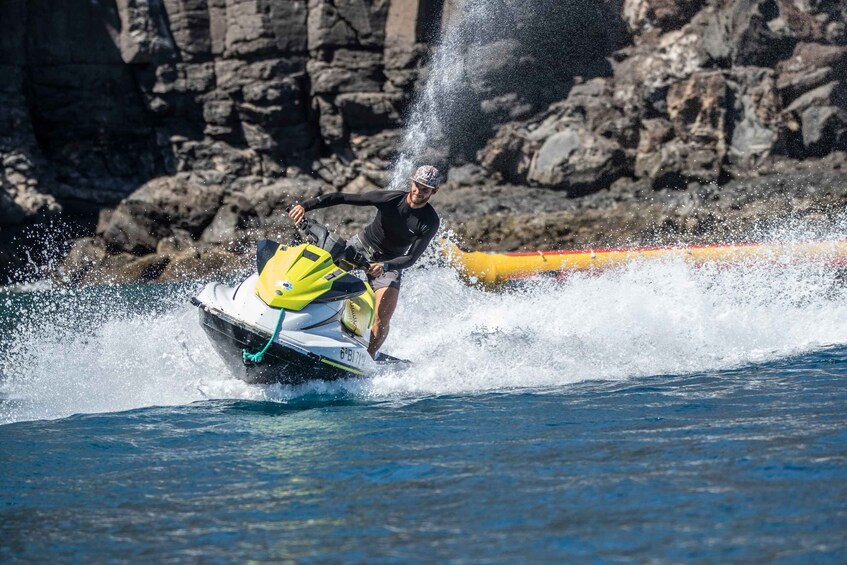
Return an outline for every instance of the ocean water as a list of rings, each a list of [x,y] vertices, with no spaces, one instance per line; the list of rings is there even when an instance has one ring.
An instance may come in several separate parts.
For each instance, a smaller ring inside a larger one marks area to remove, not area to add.
[[[70,292],[41,288],[0,294],[0,561],[5,562],[437,562],[728,562],[843,563],[847,558],[847,291],[843,273],[813,264],[778,264],[694,268],[678,260],[550,281],[542,280],[497,293],[467,286],[450,270],[431,265],[408,274],[386,351],[413,360],[413,368],[366,379],[288,387],[248,385],[230,377],[209,344],[188,301],[196,285],[107,287]]]

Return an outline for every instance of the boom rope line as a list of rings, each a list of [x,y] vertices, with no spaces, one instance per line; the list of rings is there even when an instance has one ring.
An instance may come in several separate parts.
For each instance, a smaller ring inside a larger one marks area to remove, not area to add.
[[[284,318],[285,310],[281,308],[279,316],[274,330],[269,340],[262,349],[254,353],[249,353],[247,349],[242,349],[242,358],[245,363],[249,362],[258,364],[262,362],[265,354],[272,344],[277,338]]]

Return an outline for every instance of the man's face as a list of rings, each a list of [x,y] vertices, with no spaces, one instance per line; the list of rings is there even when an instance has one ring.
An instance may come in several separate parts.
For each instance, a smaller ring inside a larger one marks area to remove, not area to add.
[[[427,203],[431,196],[437,192],[437,189],[433,189],[420,184],[412,180],[412,184],[410,192],[410,199],[412,204],[416,206],[421,206]]]

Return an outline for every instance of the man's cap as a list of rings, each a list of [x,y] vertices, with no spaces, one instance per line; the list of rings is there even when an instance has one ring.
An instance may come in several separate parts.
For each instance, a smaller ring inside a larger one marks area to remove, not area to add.
[[[441,175],[438,169],[430,165],[425,165],[418,168],[412,178],[414,182],[432,189],[437,189],[441,182]]]

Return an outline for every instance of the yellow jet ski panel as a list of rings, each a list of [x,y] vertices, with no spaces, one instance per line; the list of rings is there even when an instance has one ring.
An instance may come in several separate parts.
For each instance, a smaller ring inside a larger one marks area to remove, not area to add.
[[[366,292],[356,297],[346,300],[341,320],[342,324],[355,335],[361,337],[365,335],[373,323],[375,306],[375,296],[372,292]]]
[[[259,276],[256,285],[256,293],[265,304],[273,308],[299,311],[313,302],[328,302],[361,295],[367,290],[365,283],[356,277],[342,270],[335,265],[330,254],[321,248],[307,244],[288,246],[265,240],[260,243],[257,255]]]

